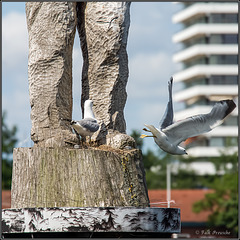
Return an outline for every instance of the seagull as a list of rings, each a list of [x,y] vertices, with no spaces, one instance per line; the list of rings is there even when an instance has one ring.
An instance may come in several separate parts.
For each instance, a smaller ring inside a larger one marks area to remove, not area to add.
[[[85,101],[84,106],[84,117],[83,119],[78,121],[67,119],[62,119],[65,120],[70,121],[70,124],[73,128],[76,134],[78,134],[82,137],[84,138],[88,136],[90,137],[99,129],[99,125],[96,118],[95,117],[92,109],[93,103],[93,101],[88,99],[88,100]]]
[[[235,109],[236,105],[233,100],[226,100],[218,101],[213,107],[211,111],[207,114],[201,114],[197,115],[181,120],[177,122],[173,123],[173,117],[172,94],[172,86],[173,78],[171,77],[168,83],[169,99],[164,115],[160,123],[159,129],[151,125],[144,124],[148,129],[144,128],[143,130],[154,134],[151,136],[143,134],[139,137],[143,138],[148,137],[153,137],[156,144],[163,150],[168,153],[175,155],[180,155],[187,154],[186,150],[183,147],[179,146],[180,143],[188,138],[196,136],[210,131],[214,128],[220,125],[229,114]]]

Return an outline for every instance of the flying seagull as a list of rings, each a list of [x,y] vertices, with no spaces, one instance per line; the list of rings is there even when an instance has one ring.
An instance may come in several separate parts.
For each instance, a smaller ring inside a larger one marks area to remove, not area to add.
[[[66,119],[62,119],[65,120],[70,121],[70,125],[73,127],[74,131],[82,137],[84,138],[88,136],[90,136],[90,137],[99,129],[99,125],[95,117],[92,109],[93,103],[93,101],[91,100],[86,100],[84,104],[84,117],[83,119],[78,121]]]
[[[151,125],[144,124],[148,129],[144,128],[143,130],[149,132],[153,134],[152,136],[142,134],[141,138],[149,137],[153,137],[156,144],[164,151],[174,155],[180,155],[187,154],[186,150],[183,147],[179,146],[180,143],[188,138],[196,136],[210,131],[217,126],[221,124],[226,117],[235,109],[236,105],[232,100],[225,100],[217,102],[213,107],[211,111],[207,114],[201,114],[193,116],[177,122],[173,123],[173,117],[172,94],[172,85],[173,79],[172,76],[168,83],[169,99],[165,113],[160,123],[160,128],[158,129]]]

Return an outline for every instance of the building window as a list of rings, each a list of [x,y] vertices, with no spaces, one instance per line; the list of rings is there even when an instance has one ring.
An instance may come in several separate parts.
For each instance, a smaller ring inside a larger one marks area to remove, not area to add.
[[[238,56],[236,55],[211,55],[209,58],[209,64],[237,64],[238,60]]]
[[[212,147],[223,147],[238,146],[238,138],[236,137],[213,137],[209,139],[209,146]]]
[[[227,64],[229,65],[234,64],[238,64],[238,56],[236,55],[212,55],[208,57],[206,56],[200,57],[194,60],[188,61],[189,62],[184,62],[184,68],[188,68],[195,65],[206,65],[211,64],[209,65],[214,65],[223,64],[221,65]]]
[[[209,44],[237,44],[238,42],[238,35],[236,34],[213,34],[209,36]]]
[[[207,83],[207,79],[205,78],[200,78],[190,81],[188,81],[184,83],[185,88],[189,88],[197,85],[206,85]]]
[[[195,24],[231,24],[238,23],[238,15],[236,14],[215,14],[213,13],[208,16],[206,15],[200,15],[197,17],[193,17],[187,21],[183,23],[184,27],[185,28],[186,28]]]
[[[226,137],[225,140],[225,145],[226,147],[233,146],[238,146],[238,138],[236,137]]]
[[[187,48],[193,45],[202,44],[238,44],[238,34],[212,34],[208,36],[202,36],[194,38],[191,39],[184,42],[183,43],[183,48]]]
[[[238,23],[238,15],[236,14],[211,14],[209,17],[209,23]]]
[[[222,43],[227,44],[237,44],[238,42],[238,35],[236,34],[225,34],[223,35],[223,34],[221,35],[222,39]]]
[[[238,76],[230,75],[213,75],[211,76],[210,76],[209,80],[209,84],[214,85],[237,85],[238,83]]]
[[[184,88],[188,88],[199,85],[237,85],[238,83],[238,76],[236,75],[211,75],[209,78],[205,77],[196,78],[193,80],[184,82]]]
[[[213,138],[209,139],[209,146],[212,147],[221,147],[225,146],[224,142],[224,138],[222,137],[211,137]]]
[[[231,115],[227,117],[224,121],[222,125],[225,126],[237,126],[238,125],[238,121],[237,116],[231,116]]]
[[[198,97],[200,98],[195,99],[194,104],[193,102],[187,103],[189,102],[185,102],[185,107],[187,108],[191,108],[197,106],[204,106],[211,105],[211,106],[215,104],[216,103],[215,101],[211,101],[207,98],[203,97]]]

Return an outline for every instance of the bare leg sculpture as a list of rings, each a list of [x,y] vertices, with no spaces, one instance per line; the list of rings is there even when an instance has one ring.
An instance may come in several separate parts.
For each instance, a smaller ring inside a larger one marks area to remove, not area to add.
[[[28,68],[32,126],[31,133],[31,137],[35,144],[39,146],[65,146],[69,143],[77,143],[77,138],[72,132],[69,124],[61,119],[69,119],[72,115],[72,50],[76,26],[77,24],[80,37],[84,60],[82,79],[82,109],[85,100],[92,99],[94,103],[93,109],[98,120],[100,120],[101,126],[99,133],[94,138],[101,144],[106,144],[116,147],[122,147],[126,145],[134,146],[135,143],[133,139],[125,134],[126,128],[123,112],[127,96],[126,91],[126,87],[128,76],[128,60],[126,50],[128,32],[130,21],[129,11],[130,3],[116,2],[89,2],[85,3],[57,2],[27,2],[26,7],[27,21],[29,36],[29,63]]]
[[[66,122],[59,120],[62,118],[71,118],[72,114],[72,51],[76,26],[76,3],[66,2],[27,2],[26,7],[27,23],[29,35],[29,54],[28,71],[32,126],[31,133],[31,137],[35,144],[39,146],[63,146],[70,142],[77,142],[76,136],[72,132],[70,127]]]
[[[126,129],[126,125],[123,112],[127,97],[126,88],[128,77],[128,58],[126,50],[128,33],[130,22],[130,2],[89,2],[85,3],[77,3],[77,25],[80,38],[84,61],[82,77],[82,96],[81,105],[83,106],[85,100],[91,98],[94,103],[93,109],[97,119],[101,121],[101,129],[96,138],[101,143],[113,146],[119,148],[129,145],[134,147],[135,144],[134,139],[125,134]]]

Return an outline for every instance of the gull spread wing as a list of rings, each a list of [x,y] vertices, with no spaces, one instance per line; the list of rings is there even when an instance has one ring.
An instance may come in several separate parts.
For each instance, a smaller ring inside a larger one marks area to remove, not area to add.
[[[193,116],[184,120],[175,123],[165,129],[161,130],[167,135],[169,141],[176,145],[190,137],[196,136],[209,131],[211,130],[222,123],[224,118],[235,109],[236,105],[235,104],[232,100],[223,100],[225,101],[220,101],[215,104],[212,109],[210,113]]]
[[[90,118],[86,118],[84,119],[83,119],[77,122],[82,126],[82,127],[90,131],[91,132],[96,132],[99,128],[99,123],[98,125],[97,120]]]
[[[168,82],[169,99],[164,115],[159,124],[160,125],[160,129],[163,129],[169,126],[173,123],[173,113],[172,96],[172,85],[173,79],[172,76]]]

